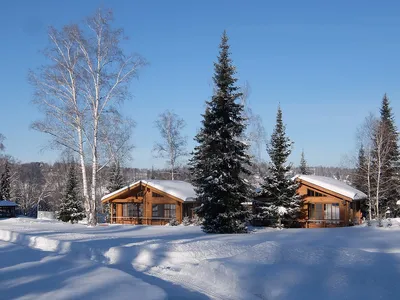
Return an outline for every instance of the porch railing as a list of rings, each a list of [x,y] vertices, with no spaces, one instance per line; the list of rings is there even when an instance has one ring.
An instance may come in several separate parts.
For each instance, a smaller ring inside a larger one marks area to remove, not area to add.
[[[139,224],[148,225],[164,225],[168,223],[173,218],[157,217],[112,217],[110,221],[111,221],[111,224],[136,224],[141,225]]]

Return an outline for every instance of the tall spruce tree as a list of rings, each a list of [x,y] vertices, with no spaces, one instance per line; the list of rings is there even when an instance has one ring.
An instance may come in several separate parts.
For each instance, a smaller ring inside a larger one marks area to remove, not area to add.
[[[286,163],[292,150],[292,143],[289,137],[286,136],[285,129],[282,118],[282,112],[280,106],[278,108],[276,123],[270,142],[267,147],[267,151],[270,157],[271,161],[268,166],[269,172],[263,183],[261,196],[257,206],[258,217],[265,220],[267,224],[290,227],[300,214],[302,202],[302,197],[297,194],[298,184],[291,177],[292,164]]]
[[[352,183],[354,187],[368,195],[370,194],[368,188],[368,183],[370,179],[370,178],[367,177],[370,176],[368,172],[367,158],[366,157],[364,147],[365,146],[361,145],[359,150],[357,163],[356,168],[352,176]],[[364,213],[365,212],[369,211],[369,207],[371,206],[370,199],[369,199],[365,201],[361,201],[361,209]]]
[[[82,220],[85,216],[83,205],[82,206],[83,200],[79,196],[78,188],[78,184],[76,172],[74,163],[72,162],[68,172],[68,176],[65,189],[60,208],[58,215],[58,219],[64,222],[69,222],[73,223],[77,221]]]
[[[304,149],[301,154],[300,167],[299,165],[300,173],[300,174],[304,175],[308,175],[310,174],[305,157],[304,153]]]
[[[230,57],[227,33],[223,32],[218,61],[214,64],[215,72],[213,78],[215,86],[214,93],[211,100],[206,102],[207,108],[203,116],[202,127],[195,139],[199,145],[195,147],[190,163],[193,184],[196,190],[198,200],[201,204],[196,210],[197,215],[203,218],[203,231],[210,233],[239,233],[247,231],[246,222],[248,214],[242,203],[249,201],[251,190],[247,181],[243,178],[244,174],[250,175],[250,158],[247,153],[248,147],[241,139],[245,130],[245,119],[243,115],[243,107],[238,100],[241,94],[236,84],[235,68]]]
[[[11,196],[11,182],[10,177],[11,179],[10,171],[10,167],[8,161],[6,161],[4,168],[4,170],[1,176],[0,183],[0,200],[10,200]]]
[[[382,176],[382,191],[384,191],[380,201],[382,208],[382,212],[390,211],[392,216],[397,216],[399,212],[396,203],[400,198],[400,152],[398,143],[399,141],[399,134],[396,126],[395,121],[390,102],[386,94],[385,93],[382,101],[382,105],[380,110],[381,122],[387,131],[387,146],[389,150],[387,162],[383,169]]]

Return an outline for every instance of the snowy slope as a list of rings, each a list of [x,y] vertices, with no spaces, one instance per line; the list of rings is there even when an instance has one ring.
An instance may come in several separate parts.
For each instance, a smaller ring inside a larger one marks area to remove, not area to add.
[[[345,196],[355,200],[366,199],[367,195],[360,191],[352,187],[341,181],[328,177],[312,175],[296,175],[295,178],[317,185],[329,190]]]
[[[10,243],[0,241],[0,299],[56,299],[60,300],[69,299],[147,299],[157,300],[166,298],[166,294],[162,289],[146,283],[139,279],[119,270],[110,268],[92,261],[78,257],[71,257],[67,255],[51,255],[47,252],[35,250]]]
[[[326,229],[294,229],[286,230],[264,229],[255,231],[251,234],[214,235],[210,234],[206,235],[197,226],[129,226],[117,225],[89,228],[82,225],[73,225],[54,222],[40,222],[28,219],[0,220],[0,239],[9,241],[35,249],[41,249],[57,255],[72,256],[121,271],[163,289],[170,299],[233,299],[237,300],[270,299],[396,299],[400,292],[400,287],[397,283],[400,269],[400,220],[392,220],[392,228],[381,228],[364,226]]]

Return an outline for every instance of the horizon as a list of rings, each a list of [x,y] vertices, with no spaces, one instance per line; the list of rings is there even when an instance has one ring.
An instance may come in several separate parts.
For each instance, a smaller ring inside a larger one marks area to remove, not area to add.
[[[75,0],[66,3],[47,0],[38,2],[22,1],[7,2],[1,12],[0,31],[8,46],[0,49],[4,63],[0,73],[0,78],[4,85],[0,105],[3,113],[0,119],[0,131],[5,137],[6,153],[23,163],[36,162],[55,163],[60,157],[60,151],[41,151],[49,139],[46,135],[29,129],[30,124],[41,117],[39,110],[32,103],[32,89],[27,80],[28,69],[38,69],[45,61],[40,51],[47,46],[47,27],[51,25],[59,29],[64,25],[77,22],[90,15],[99,7],[111,8],[114,13],[114,28],[122,27],[130,39],[123,43],[125,50],[140,53],[151,64],[140,71],[138,80],[134,80],[129,88],[134,97],[122,106],[125,114],[132,117],[137,125],[133,132],[133,160],[125,167],[136,168],[166,168],[163,160],[152,157],[151,150],[159,135],[154,125],[157,115],[168,109],[174,111],[188,123],[183,134],[188,136],[188,152],[194,147],[193,137],[199,128],[205,103],[212,95],[211,82],[222,30],[226,29],[229,36],[233,62],[237,69],[238,86],[248,82],[251,88],[249,102],[253,111],[261,115],[268,138],[274,129],[276,110],[280,102],[288,135],[295,144],[290,160],[297,168],[303,148],[309,166],[340,167],[357,154],[356,131],[370,111],[378,116],[383,94],[388,94],[397,124],[400,115],[399,92],[395,85],[400,81],[400,62],[397,57],[400,47],[400,40],[395,38],[400,21],[397,17],[400,7],[400,2],[373,3],[337,1],[333,4],[322,5],[318,1],[294,2],[288,5],[255,1],[245,6],[247,14],[243,14],[243,4],[238,1],[230,2],[225,15],[221,15],[227,2],[202,1],[202,3],[179,1],[179,10],[167,3],[156,1],[121,1],[117,3],[110,1],[93,1],[81,3]],[[262,157],[268,158],[265,148]],[[73,8],[79,4],[79,11]]]

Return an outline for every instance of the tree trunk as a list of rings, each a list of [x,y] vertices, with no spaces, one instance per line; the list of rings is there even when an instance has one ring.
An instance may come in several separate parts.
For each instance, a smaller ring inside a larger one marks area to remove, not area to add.
[[[96,226],[97,224],[96,209],[96,193],[97,181],[98,151],[97,147],[98,129],[98,121],[95,117],[94,123],[93,134],[92,165],[92,174],[91,195],[91,207],[88,219],[88,225],[91,226]]]

